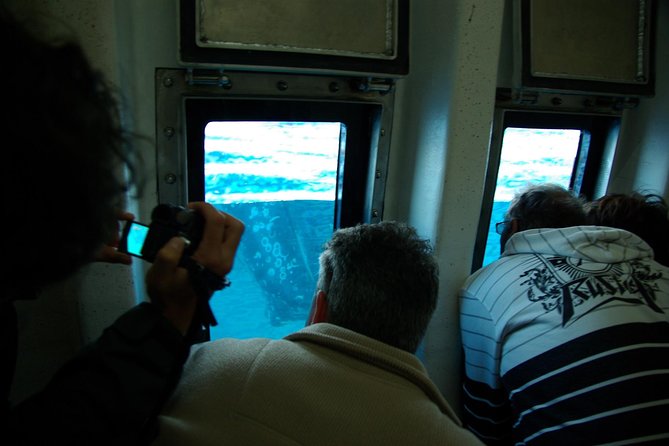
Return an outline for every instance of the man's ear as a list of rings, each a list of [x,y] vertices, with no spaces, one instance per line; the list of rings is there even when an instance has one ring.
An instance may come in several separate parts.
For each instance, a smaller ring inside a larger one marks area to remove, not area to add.
[[[313,299],[309,317],[307,321],[307,325],[323,322],[327,322],[327,296],[325,292],[319,289]]]
[[[504,254],[506,244],[511,237],[520,230],[520,223],[519,219],[511,219],[507,225],[506,224],[500,236],[500,255]]]

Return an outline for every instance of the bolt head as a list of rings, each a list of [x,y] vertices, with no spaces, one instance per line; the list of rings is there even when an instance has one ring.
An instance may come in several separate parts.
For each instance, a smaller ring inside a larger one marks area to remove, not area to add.
[[[175,184],[177,180],[177,178],[176,174],[172,173],[169,173],[165,175],[164,179],[165,183],[170,184]]]

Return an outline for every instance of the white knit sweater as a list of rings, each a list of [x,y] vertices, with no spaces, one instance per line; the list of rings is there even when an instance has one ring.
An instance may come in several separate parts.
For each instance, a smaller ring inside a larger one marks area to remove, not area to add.
[[[205,344],[193,352],[177,390],[161,416],[161,434],[156,445],[408,445],[481,444],[473,435],[461,427],[460,422],[427,374],[419,360],[413,355],[356,333],[331,324],[314,324],[281,340],[257,339],[243,340],[225,339]]]

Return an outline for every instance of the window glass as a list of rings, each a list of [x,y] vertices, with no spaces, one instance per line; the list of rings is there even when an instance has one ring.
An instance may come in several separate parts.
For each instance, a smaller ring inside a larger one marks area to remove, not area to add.
[[[495,225],[503,220],[514,194],[528,185],[548,182],[559,184],[567,188],[570,186],[581,139],[581,130],[565,129],[548,129],[508,127],[504,132],[498,173],[483,265],[487,265],[500,257],[500,236],[496,233]]]
[[[253,337],[279,338],[303,327],[308,314],[318,275],[318,257],[324,244],[332,235],[337,185],[340,145],[345,139],[345,126],[338,122],[214,121],[205,126],[205,200],[242,220],[246,228],[229,280],[233,285],[212,296],[211,307],[220,325],[211,328],[211,339],[226,337],[246,338]]]

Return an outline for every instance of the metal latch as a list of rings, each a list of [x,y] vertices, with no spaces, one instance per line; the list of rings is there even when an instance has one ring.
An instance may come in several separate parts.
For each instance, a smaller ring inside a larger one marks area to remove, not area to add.
[[[186,75],[186,81],[190,86],[197,85],[215,86],[224,87],[231,87],[231,78],[221,70],[208,70],[188,68]]]
[[[539,99],[539,93],[531,91],[527,91],[522,89],[520,89],[515,92],[513,99],[515,103],[523,105],[533,105],[538,103]]]
[[[352,81],[352,89],[362,92],[379,92],[382,96],[390,92],[394,86],[394,82],[392,79],[380,78],[357,78]]]

